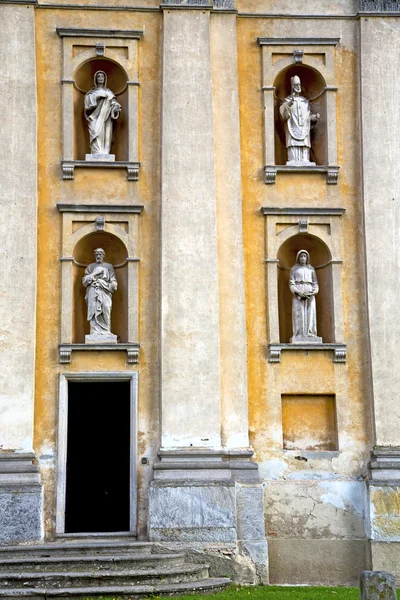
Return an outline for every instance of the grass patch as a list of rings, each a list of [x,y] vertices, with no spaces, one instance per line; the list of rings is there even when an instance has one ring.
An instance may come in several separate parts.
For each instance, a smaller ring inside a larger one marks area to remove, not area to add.
[[[214,600],[336,600],[359,600],[360,593],[358,588],[346,587],[305,586],[264,586],[244,587],[233,585],[222,591],[207,595],[204,599],[211,598]],[[194,597],[188,596],[180,596],[180,600],[188,600]]]

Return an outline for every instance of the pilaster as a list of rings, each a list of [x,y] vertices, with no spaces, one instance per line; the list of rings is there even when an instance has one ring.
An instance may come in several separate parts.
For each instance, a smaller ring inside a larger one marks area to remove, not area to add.
[[[397,61],[400,50],[400,18],[396,18],[392,11],[400,8],[396,2],[361,2],[361,10],[376,11],[372,18],[360,18],[360,72],[362,107],[362,141],[363,205],[364,210],[368,324],[370,343],[371,386],[375,443],[371,464],[371,480],[369,486],[373,570],[387,569],[389,564],[397,565],[394,573],[400,578],[399,564],[400,548],[400,455],[399,451],[400,443],[398,390],[400,385],[400,372],[394,367],[400,359],[399,343],[400,325],[398,317],[399,292],[398,275],[400,268],[399,239],[400,205],[400,187],[398,175],[398,157],[400,118],[395,99],[400,95]]]

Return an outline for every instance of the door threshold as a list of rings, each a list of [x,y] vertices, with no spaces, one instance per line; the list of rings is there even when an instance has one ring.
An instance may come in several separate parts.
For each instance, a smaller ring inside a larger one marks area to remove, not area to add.
[[[136,535],[131,532],[127,532],[88,532],[66,533],[56,533],[56,538],[61,539],[69,539],[92,538],[103,538],[110,539],[116,538],[127,537],[136,539]]]

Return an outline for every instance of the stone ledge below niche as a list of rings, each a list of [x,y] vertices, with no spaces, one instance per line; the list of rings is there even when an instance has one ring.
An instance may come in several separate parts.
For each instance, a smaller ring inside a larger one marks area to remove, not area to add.
[[[69,344],[63,343],[59,345],[59,362],[62,364],[67,364],[71,363],[72,357],[72,351],[95,351],[99,352],[104,351],[126,351],[127,355],[127,364],[138,364],[139,360],[139,355],[140,345],[137,343],[119,343],[115,344],[111,343],[107,344],[87,344],[81,343]]]
[[[333,362],[338,363],[346,363],[347,348],[346,344],[330,343],[315,344],[309,343],[300,343],[293,344],[287,343],[271,343],[267,345],[268,358],[268,362],[273,363],[280,363],[281,352],[286,350],[293,351],[328,351],[334,351]]]
[[[65,180],[74,180],[74,172],[75,168],[92,168],[96,169],[101,168],[126,169],[127,173],[127,179],[130,181],[138,181],[139,177],[140,162],[122,161],[96,161],[74,160],[67,161],[66,159],[61,162],[62,172],[62,178]]]
[[[274,165],[266,165],[264,168],[264,184],[275,184],[277,173],[326,173],[326,183],[330,185],[337,185],[340,166],[329,166],[325,165],[307,166]]]

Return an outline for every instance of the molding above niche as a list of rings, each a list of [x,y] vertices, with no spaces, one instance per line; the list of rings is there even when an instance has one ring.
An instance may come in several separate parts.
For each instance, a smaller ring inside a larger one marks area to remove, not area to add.
[[[98,37],[107,38],[132,39],[139,39],[143,37],[143,31],[137,30],[124,30],[102,29],[73,28],[72,28],[55,28],[60,37],[79,37],[94,38]]]

